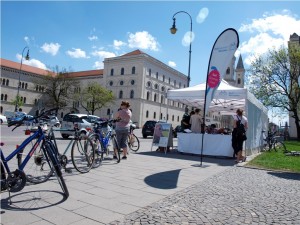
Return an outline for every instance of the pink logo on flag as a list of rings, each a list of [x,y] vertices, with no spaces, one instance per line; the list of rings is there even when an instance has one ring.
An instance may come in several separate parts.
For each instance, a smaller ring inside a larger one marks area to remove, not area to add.
[[[208,85],[210,88],[214,88],[218,86],[220,82],[220,74],[216,67],[212,67],[212,71],[209,73],[207,81]]]

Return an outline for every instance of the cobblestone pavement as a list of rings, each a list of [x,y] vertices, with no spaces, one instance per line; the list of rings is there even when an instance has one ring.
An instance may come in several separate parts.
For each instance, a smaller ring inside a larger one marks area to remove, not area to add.
[[[184,190],[171,195],[159,201],[126,216],[123,221],[115,221],[109,224],[196,224],[216,225],[227,224],[276,224],[280,225],[287,224],[300,224],[300,174],[295,174],[253,169],[242,167],[234,167],[222,172]]]

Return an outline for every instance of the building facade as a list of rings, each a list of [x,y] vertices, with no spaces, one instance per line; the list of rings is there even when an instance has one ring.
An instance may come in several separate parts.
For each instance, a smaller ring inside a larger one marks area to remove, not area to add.
[[[110,118],[119,108],[121,101],[125,100],[130,103],[133,114],[132,120],[140,127],[148,120],[164,120],[172,123],[173,127],[179,125],[186,106],[180,103],[166,99],[167,90],[185,88],[187,83],[187,76],[181,73],[147,54],[139,50],[134,51],[117,57],[107,58],[104,59],[104,69],[68,73],[68,76],[79,80],[81,88],[91,83],[97,83],[109,90],[111,90],[116,98],[115,102],[95,112],[95,115],[105,118]],[[44,79],[42,77],[52,72],[25,65],[20,68],[20,64],[3,59],[1,59],[1,112],[3,115],[5,111],[14,111],[14,106],[13,102],[17,94],[19,74],[21,83],[20,90],[20,95],[24,104],[22,107],[24,112],[33,115],[46,104],[43,101],[43,93],[44,87],[40,87],[36,85],[36,79]],[[232,85],[240,87],[244,87],[244,70],[242,59],[240,55],[239,61],[235,69],[235,58],[233,58],[232,63],[228,68],[224,79]],[[81,113],[86,113],[79,103],[79,102],[70,101],[67,107],[59,111],[58,118],[61,120],[66,113],[74,111],[74,109]],[[221,126],[221,119],[215,115],[211,115],[215,122]]]

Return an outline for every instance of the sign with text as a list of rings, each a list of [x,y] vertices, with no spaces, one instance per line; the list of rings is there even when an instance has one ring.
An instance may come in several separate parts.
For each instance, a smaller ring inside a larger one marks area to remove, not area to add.
[[[172,137],[173,139],[172,132],[172,125],[168,123],[156,123],[153,136],[153,143],[151,143],[155,146],[164,147],[173,146]]]

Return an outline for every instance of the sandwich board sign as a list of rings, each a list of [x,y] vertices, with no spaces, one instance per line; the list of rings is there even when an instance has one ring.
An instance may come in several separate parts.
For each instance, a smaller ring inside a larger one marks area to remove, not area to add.
[[[172,125],[169,123],[163,123],[157,122],[159,123],[156,123],[154,130],[152,146],[154,146],[163,147],[167,149],[167,147],[173,147],[173,140],[172,129]]]

